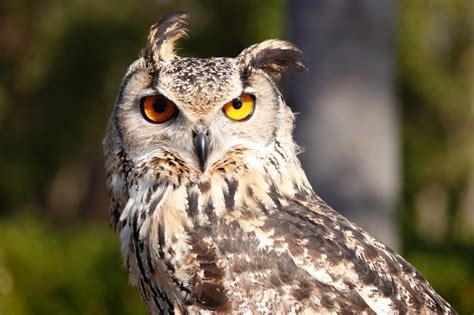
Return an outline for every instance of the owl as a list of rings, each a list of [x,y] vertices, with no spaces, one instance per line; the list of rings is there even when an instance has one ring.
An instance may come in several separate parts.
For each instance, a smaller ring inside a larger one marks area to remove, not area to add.
[[[292,139],[294,116],[275,84],[283,74],[304,69],[302,52],[287,41],[269,40],[247,47],[236,58],[202,58],[180,57],[175,52],[175,42],[187,33],[186,14],[174,13],[161,18],[151,29],[145,47],[128,70],[120,86],[103,144],[111,204],[111,220],[120,238],[122,255],[131,282],[138,287],[150,314],[303,314],[319,313],[356,314],[455,313],[451,306],[438,295],[420,273],[400,256],[356,225],[337,213],[316,195],[308,181],[297,157],[299,148]]]

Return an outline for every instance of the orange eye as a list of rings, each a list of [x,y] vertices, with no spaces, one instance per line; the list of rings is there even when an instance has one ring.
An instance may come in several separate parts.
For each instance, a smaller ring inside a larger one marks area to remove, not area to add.
[[[164,96],[162,95],[154,95],[145,97],[141,101],[141,108],[143,116],[149,121],[153,123],[162,123],[172,118],[177,111],[175,104]]]
[[[254,110],[254,97],[246,93],[244,93],[230,102],[224,105],[223,110],[227,117],[233,120],[237,121],[241,121],[246,119],[250,117]]]

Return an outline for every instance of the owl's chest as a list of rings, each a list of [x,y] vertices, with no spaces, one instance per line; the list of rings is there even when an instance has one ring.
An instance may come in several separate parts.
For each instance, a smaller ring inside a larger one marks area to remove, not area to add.
[[[201,305],[206,308],[213,304],[216,308],[229,306],[229,299],[234,304],[243,305],[249,310],[266,298],[268,306],[278,302],[284,292],[274,286],[285,280],[291,287],[293,278],[288,275],[289,270],[296,274],[296,267],[288,252],[284,237],[275,234],[277,226],[271,226],[279,220],[275,216],[281,203],[269,194],[263,197],[263,190],[254,189],[250,194],[248,188],[239,183],[223,180],[219,191],[213,186],[186,186],[153,191],[139,196],[132,196],[129,213],[124,213],[127,218],[127,223],[123,230],[122,246],[132,276],[145,291],[141,296],[153,296],[154,292],[160,292],[176,305]],[[252,286],[251,297],[247,289]]]
[[[193,250],[197,242],[203,240],[226,258],[226,253],[231,252],[228,248],[232,248],[231,243],[237,240],[242,250],[249,251],[244,247],[254,246],[263,249],[272,243],[269,232],[262,228],[265,222],[266,216],[274,212],[280,202],[276,197],[272,197],[264,187],[255,183],[244,185],[245,180],[236,178],[231,179],[221,176],[216,176],[207,180],[178,186],[174,185],[157,185],[150,181],[144,181],[130,190],[128,202],[121,216],[122,236],[122,249],[126,252],[132,250],[130,243],[136,244],[140,251],[147,250],[153,261],[162,261],[173,266],[176,271],[190,267],[185,265],[189,260],[193,260]]]

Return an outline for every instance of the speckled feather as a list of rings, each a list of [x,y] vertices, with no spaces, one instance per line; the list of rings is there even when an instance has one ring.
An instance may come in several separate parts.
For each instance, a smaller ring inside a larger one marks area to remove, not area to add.
[[[224,313],[289,314],[332,313],[357,314],[456,313],[434,290],[420,273],[401,257],[357,226],[335,212],[314,193],[296,156],[299,147],[292,141],[293,115],[273,82],[286,72],[303,69],[301,52],[292,44],[276,39],[251,46],[235,58],[182,58],[174,54],[174,43],[186,33],[185,15],[180,13],[164,17],[151,29],[147,44],[139,59],[131,65],[121,85],[108,127],[104,148],[111,203],[111,220],[120,237],[122,254],[132,283],[138,286],[151,314],[201,314]],[[174,102],[179,109],[179,116],[176,120],[158,125],[149,124],[141,116],[139,108],[140,97],[161,93]],[[222,115],[222,105],[247,91],[256,96],[256,110],[247,122],[233,122]],[[206,168],[202,171],[192,148],[192,131],[205,127],[210,132],[210,154]]]

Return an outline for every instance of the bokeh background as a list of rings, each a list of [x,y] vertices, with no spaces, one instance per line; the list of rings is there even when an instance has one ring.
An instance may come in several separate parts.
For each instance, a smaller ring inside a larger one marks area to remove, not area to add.
[[[462,313],[474,312],[474,2],[470,0],[391,1],[335,0],[306,1],[232,0],[213,1],[131,0],[44,0],[38,1],[2,0],[0,7],[0,314],[145,314],[137,289],[128,286],[126,273],[122,268],[118,241],[107,221],[108,205],[100,144],[122,75],[143,46],[150,25],[167,12],[181,10],[190,13],[191,34],[188,40],[180,42],[180,54],[200,56],[233,56],[252,43],[275,37],[294,40],[307,54],[309,71],[300,76],[286,78],[283,88],[298,115],[296,135],[306,150],[301,156],[316,189],[333,205],[397,249],[425,275],[438,292]],[[343,160],[361,173],[330,166],[324,157],[333,161],[344,155],[355,158]],[[330,146],[339,143],[337,150],[347,147],[341,139],[350,144],[348,152],[338,151],[336,158],[318,152],[333,152]],[[347,198],[348,182],[357,189]],[[377,148],[367,149],[367,143],[381,143]],[[379,204],[381,211],[363,211]],[[379,186],[388,187],[377,197]],[[324,108],[334,108],[342,112],[327,112]],[[361,135],[359,125],[369,128]],[[371,135],[380,136],[372,142]]]

